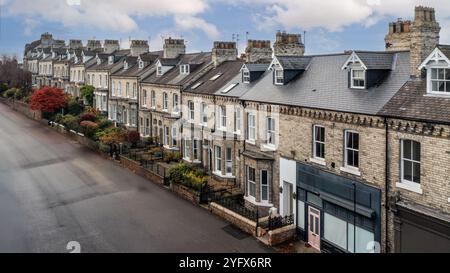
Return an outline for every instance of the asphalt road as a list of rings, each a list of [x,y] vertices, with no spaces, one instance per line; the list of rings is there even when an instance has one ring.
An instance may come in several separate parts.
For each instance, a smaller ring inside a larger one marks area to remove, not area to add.
[[[82,252],[265,252],[271,251],[252,237],[229,231],[229,225],[207,211],[177,197],[172,193],[118,166],[113,162],[104,159],[80,145],[13,111],[0,102],[0,252],[69,252],[66,248],[69,241],[76,241],[80,243]]]

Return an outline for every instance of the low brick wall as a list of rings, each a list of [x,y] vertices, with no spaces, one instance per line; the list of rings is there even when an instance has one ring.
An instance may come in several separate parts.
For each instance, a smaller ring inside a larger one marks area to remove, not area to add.
[[[12,108],[12,109],[21,113],[25,115],[30,118],[37,120],[41,120],[42,116],[42,115],[41,111],[33,110],[30,109],[29,105],[23,102],[10,100],[11,99],[0,98],[0,101],[6,104]]]
[[[139,163],[128,158],[123,156],[120,156],[120,160],[122,165],[123,166],[137,174],[153,182],[163,185],[164,183],[164,177],[162,177],[140,166]]]
[[[285,242],[294,239],[296,232],[296,228],[294,224],[287,226],[274,230],[269,231],[268,234],[268,243],[270,246],[274,246]]]
[[[200,196],[198,192],[195,192],[186,187],[182,185],[178,185],[173,183],[171,183],[171,190],[180,197],[196,205],[198,205],[199,204]]]
[[[256,222],[255,222],[244,217],[226,208],[221,206],[215,202],[211,202],[210,205],[210,209],[212,213],[224,219],[240,229],[245,232],[254,236],[256,236]]]

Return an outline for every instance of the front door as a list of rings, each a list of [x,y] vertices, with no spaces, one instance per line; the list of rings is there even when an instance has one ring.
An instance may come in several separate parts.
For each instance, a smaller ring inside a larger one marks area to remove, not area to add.
[[[319,210],[312,207],[309,207],[308,214],[308,220],[309,218],[308,225],[308,242],[310,245],[318,250],[320,250],[320,212]]]
[[[285,181],[283,181],[283,214],[284,216],[288,216],[293,214],[293,188],[292,184]]]

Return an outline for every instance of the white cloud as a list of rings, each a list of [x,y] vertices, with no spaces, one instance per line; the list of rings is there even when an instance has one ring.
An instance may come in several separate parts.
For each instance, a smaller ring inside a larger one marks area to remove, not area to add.
[[[24,21],[25,28],[24,29],[24,34],[28,36],[33,34],[33,30],[39,25],[39,21],[35,20],[31,18],[26,18]]]
[[[22,16],[33,19],[57,22],[61,23],[65,26],[80,26],[80,25],[122,32],[129,32],[139,29],[134,17],[139,16],[195,16],[207,10],[208,6],[206,0],[143,0],[61,0],[16,0],[5,2],[7,15],[16,16]],[[204,22],[202,26],[208,30],[208,25]],[[7,0],[0,0],[2,3]]]
[[[389,16],[408,18],[412,18],[414,13],[414,6],[421,5],[430,6],[436,8],[436,15],[442,26],[442,38],[446,40],[450,40],[450,31],[444,30],[444,27],[448,28],[450,19],[450,6],[447,0],[300,0],[248,0],[244,2],[239,0],[213,0],[232,5],[247,5],[250,10],[255,7],[259,7],[263,8],[263,14],[258,15],[260,25],[262,22],[262,27],[277,26],[281,26],[287,29],[299,28],[305,30],[310,30],[314,28],[322,28],[332,32],[341,31],[352,24],[359,24],[365,26],[370,26]]]
[[[216,38],[219,36],[219,32],[215,25],[211,24],[200,18],[195,17],[191,16],[176,16],[175,19],[176,28],[180,30],[190,30],[199,29],[203,31],[205,33],[211,38]]]

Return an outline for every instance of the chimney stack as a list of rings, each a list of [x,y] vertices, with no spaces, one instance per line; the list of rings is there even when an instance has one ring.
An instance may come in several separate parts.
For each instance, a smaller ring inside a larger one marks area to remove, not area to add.
[[[104,40],[104,46],[103,44],[104,52],[105,53],[109,54],[115,51],[120,49],[119,41],[117,40]]]
[[[272,53],[271,42],[268,40],[248,40],[248,42],[247,46],[245,50],[245,58],[247,63],[262,63],[271,62],[272,58]]]
[[[410,49],[411,39],[411,26],[412,22],[408,20],[403,21],[400,17],[396,22],[389,23],[389,31],[385,38],[385,47],[387,51],[404,51]]]
[[[75,49],[82,48],[83,46],[82,41],[80,40],[70,40],[69,43],[69,48],[71,49]]]
[[[172,39],[170,36],[169,38],[164,40],[163,51],[163,57],[171,59],[176,58],[180,55],[185,54],[186,52],[186,47],[184,41],[184,39]]]
[[[41,38],[40,40],[41,44],[43,47],[47,47],[50,46],[53,40],[53,38],[52,34],[51,34],[47,32],[46,32],[42,34],[41,33]]]
[[[88,40],[87,43],[87,50],[89,51],[93,51],[99,49],[103,48],[102,47],[100,40]]]
[[[422,76],[422,71],[418,70],[419,66],[436,47],[439,43],[439,33],[441,28],[435,18],[435,10],[429,7],[417,6],[415,9],[415,18],[411,28],[411,35],[410,58],[410,68],[411,76],[418,78]]]
[[[303,56],[305,51],[305,49],[304,45],[301,40],[301,35],[299,34],[291,34],[284,32],[282,32],[278,31],[276,35],[276,41],[274,44],[274,55],[277,56]]]
[[[132,40],[131,43],[130,47],[131,55],[132,56],[136,57],[142,54],[149,52],[149,45],[147,40]]]
[[[237,59],[238,51],[236,47],[236,42],[215,41],[214,44],[212,51],[212,60],[215,66],[219,65],[225,61],[234,61]]]

